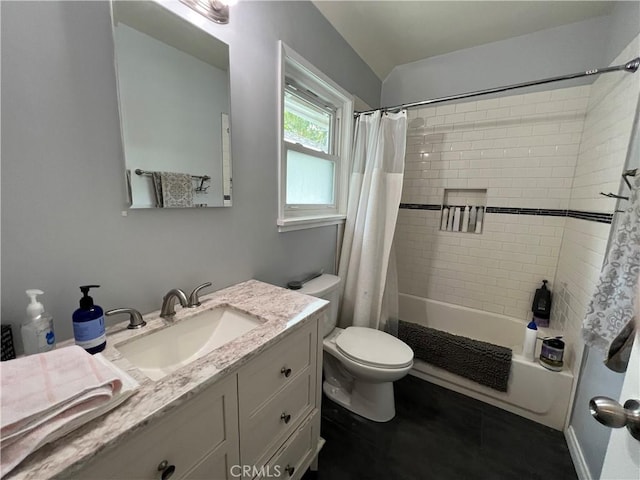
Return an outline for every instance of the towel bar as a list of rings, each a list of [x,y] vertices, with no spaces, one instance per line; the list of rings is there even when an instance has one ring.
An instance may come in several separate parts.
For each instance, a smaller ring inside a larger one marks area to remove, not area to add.
[[[149,176],[153,174],[153,172],[140,169],[136,169],[135,172],[138,175],[143,176],[141,175],[148,176]],[[198,179],[204,181],[210,180],[211,177],[210,177],[206,175],[203,176],[199,175],[192,175],[193,180],[194,179]]]

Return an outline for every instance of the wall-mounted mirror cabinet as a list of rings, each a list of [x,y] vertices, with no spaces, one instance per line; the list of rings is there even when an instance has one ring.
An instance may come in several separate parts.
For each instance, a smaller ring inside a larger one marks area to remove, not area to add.
[[[125,172],[130,208],[186,208],[231,206],[231,165],[229,71],[228,45],[188,22],[154,1],[112,1],[112,18],[121,129],[125,161]]]

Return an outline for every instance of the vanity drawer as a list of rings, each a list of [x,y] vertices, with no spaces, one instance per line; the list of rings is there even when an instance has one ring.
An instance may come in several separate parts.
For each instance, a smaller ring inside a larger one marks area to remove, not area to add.
[[[298,427],[303,419],[314,409],[315,393],[312,370],[307,368],[269,401],[251,415],[240,417],[241,455],[241,462],[246,465],[255,465],[262,464],[272,455],[274,450]]]
[[[236,473],[239,463],[237,451],[233,452],[220,451],[216,451],[210,454],[195,467],[183,477],[180,477],[181,480],[230,480],[238,477]]]
[[[300,331],[293,334],[262,354],[238,373],[238,390],[240,401],[240,416],[251,415],[265,402],[281,389],[292,383],[302,371],[315,364],[317,327],[316,322],[312,322]]]
[[[226,451],[228,458],[238,459],[237,397],[235,375],[210,387],[170,413],[154,421],[116,447],[116,449],[101,455],[72,477],[79,479],[158,479],[161,475],[157,468],[161,462],[166,461],[168,466],[175,466],[174,478],[181,478],[211,452],[221,455]],[[137,401],[135,396],[128,401]]]
[[[304,422],[306,422],[298,431],[293,434],[268,463],[262,471],[267,474],[277,475],[282,479],[299,479],[304,473],[316,450],[318,439],[315,431],[318,427],[314,417],[318,415],[317,410]],[[265,478],[264,476],[259,476],[255,479],[260,479]]]

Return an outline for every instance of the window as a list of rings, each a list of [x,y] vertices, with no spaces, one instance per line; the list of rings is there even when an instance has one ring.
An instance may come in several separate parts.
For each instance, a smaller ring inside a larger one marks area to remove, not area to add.
[[[279,179],[279,208],[278,223],[280,231],[285,231],[341,223],[345,219],[349,163],[349,154],[352,129],[353,104],[351,96],[285,45],[281,43],[281,99]]]

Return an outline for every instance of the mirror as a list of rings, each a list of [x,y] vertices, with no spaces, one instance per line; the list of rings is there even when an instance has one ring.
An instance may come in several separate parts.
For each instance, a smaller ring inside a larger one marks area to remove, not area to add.
[[[112,20],[122,140],[124,149],[126,181],[130,208],[186,208],[231,206],[231,178],[229,68],[228,45],[174,14],[161,5],[150,1],[123,1],[112,1]]]

